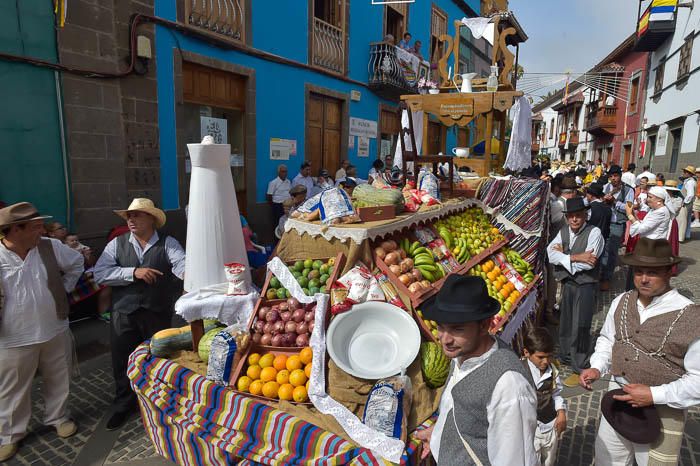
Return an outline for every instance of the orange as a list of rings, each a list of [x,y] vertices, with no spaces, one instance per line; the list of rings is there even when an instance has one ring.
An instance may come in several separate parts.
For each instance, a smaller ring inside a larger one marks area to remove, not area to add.
[[[508,298],[509,294],[509,292],[504,288],[505,289],[501,289],[500,294],[503,298]]]
[[[260,359],[258,363],[261,368],[271,367],[273,364],[274,359],[274,355],[269,353],[264,355],[260,358]]]
[[[276,378],[276,381],[281,385],[285,384],[289,382],[289,371],[285,369],[278,371]]]
[[[279,389],[279,384],[274,381],[270,381],[265,383],[262,388],[262,392],[263,396],[270,398],[277,398]]]
[[[300,361],[304,364],[308,364],[312,362],[313,354],[312,348],[308,347],[304,347],[299,354]]]
[[[301,369],[302,365],[302,363],[299,356],[297,355],[293,355],[288,358],[286,362],[286,367],[290,372],[299,369]]]
[[[293,389],[293,397],[294,401],[299,402],[304,402],[308,400],[307,391],[305,387],[303,386],[299,386]]]
[[[494,272],[488,272],[487,275],[489,281],[493,282],[497,278]]]
[[[242,392],[247,392],[249,389],[249,387],[252,382],[251,378],[247,376],[243,376],[238,379],[237,385],[237,389]]]
[[[500,280],[496,280],[493,285],[494,287],[497,291],[501,289],[503,286],[502,282]]]
[[[267,382],[276,380],[277,374],[277,370],[272,367],[266,367],[261,371],[260,375],[260,379],[264,382]]]
[[[246,372],[247,376],[254,380],[260,379],[261,370],[260,366],[256,365],[252,365],[250,366],[249,366]]]
[[[287,356],[283,354],[282,354],[275,356],[273,363],[273,367],[277,370],[279,371],[285,369],[286,366]]]
[[[304,372],[308,379],[309,377],[310,379],[312,367],[312,363],[309,363],[305,365]]]
[[[260,358],[260,354],[256,353],[252,353],[248,358],[248,363],[250,366],[254,365],[258,365]]]
[[[309,391],[309,385],[310,381],[307,381],[305,385],[305,387],[308,394]]]
[[[291,384],[287,383],[283,384],[279,387],[278,394],[280,400],[288,400],[286,401],[292,400],[294,388]]]
[[[260,395],[262,392],[263,385],[264,385],[262,381],[258,380],[256,380],[252,382],[248,388],[250,393],[253,395]]]
[[[292,371],[289,378],[291,384],[297,387],[304,385],[308,379],[304,371],[300,369],[295,369],[297,370]]]
[[[511,303],[511,305],[515,303],[515,301],[519,298],[516,296],[511,294],[508,298],[507,301]]]
[[[497,277],[503,273],[499,267],[495,267],[493,270],[493,274]]]

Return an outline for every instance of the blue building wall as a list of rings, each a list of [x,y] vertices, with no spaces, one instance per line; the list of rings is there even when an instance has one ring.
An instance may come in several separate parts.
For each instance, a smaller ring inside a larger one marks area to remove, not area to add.
[[[156,30],[156,45],[161,163],[162,204],[167,210],[180,208],[176,137],[175,104],[173,76],[173,51],[179,47],[183,50],[256,70],[256,174],[254,180],[248,180],[248,189],[255,189],[255,203],[265,202],[265,189],[269,180],[275,176],[279,162],[269,160],[269,138],[297,139],[297,155],[284,162],[288,165],[291,178],[297,174],[305,149],[305,87],[307,83],[350,95],[351,89],[362,92],[361,101],[349,103],[349,116],[376,121],[379,115],[379,103],[396,105],[377,96],[366,87],[312,71],[272,62],[237,51],[224,50],[157,25]],[[268,2],[252,2],[252,47],[303,63],[308,63],[308,2],[296,0]],[[350,4],[348,62],[348,78],[364,83],[368,82],[369,43],[382,40],[384,6],[371,6],[371,2],[352,0]],[[422,40],[427,59],[430,32],[431,3],[420,1],[410,5],[408,27],[414,39]],[[347,158],[358,167],[358,176],[365,178],[377,153],[378,139],[370,139],[369,157],[361,158],[357,156],[357,145],[348,151]],[[442,0],[434,2],[448,15],[448,34],[454,35],[453,21],[464,17],[463,11],[451,0]],[[156,15],[173,21],[177,21],[176,6],[172,0],[156,1]],[[456,145],[456,132],[448,129],[446,143],[448,151]],[[469,0],[465,2],[478,12],[479,0]]]

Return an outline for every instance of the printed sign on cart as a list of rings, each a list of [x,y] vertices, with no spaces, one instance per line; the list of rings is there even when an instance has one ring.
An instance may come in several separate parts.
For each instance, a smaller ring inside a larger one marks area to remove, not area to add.
[[[377,138],[377,122],[375,121],[351,117],[350,120],[350,129],[349,131],[350,135],[361,136],[368,138]]]
[[[207,135],[212,136],[216,144],[228,144],[227,133],[227,127],[228,123],[226,119],[215,118],[204,116],[200,116],[200,133],[201,138]]]

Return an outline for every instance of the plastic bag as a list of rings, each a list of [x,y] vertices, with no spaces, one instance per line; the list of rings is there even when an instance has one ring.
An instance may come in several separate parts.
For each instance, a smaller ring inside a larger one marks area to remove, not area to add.
[[[235,324],[224,329],[215,336],[211,345],[207,369],[207,379],[222,385],[228,385],[234,368],[237,364],[247,348],[250,340],[250,336],[246,328],[239,324]]]
[[[332,223],[334,220],[354,215],[355,213],[351,202],[347,194],[343,189],[336,188],[323,191],[320,195],[319,209],[321,221],[325,224]]]
[[[433,173],[426,171],[422,170],[419,174],[418,183],[418,190],[424,191],[428,194],[433,198],[439,200],[440,198],[439,180]]]
[[[369,393],[363,416],[363,423],[368,426],[390,437],[406,441],[407,435],[407,419],[411,408],[412,390],[410,378],[403,372],[399,375],[377,381]]]

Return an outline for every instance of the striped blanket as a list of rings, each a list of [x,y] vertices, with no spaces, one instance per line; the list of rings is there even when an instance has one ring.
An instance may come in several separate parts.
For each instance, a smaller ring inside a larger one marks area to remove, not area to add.
[[[324,466],[347,465],[376,465],[389,463],[378,458],[370,452],[316,426],[272,407],[236,393],[184,367],[165,359],[153,357],[149,351],[149,345],[146,341],[131,354],[128,371],[132,387],[138,397],[144,426],[158,453],[181,465],[282,465],[299,464]],[[418,441],[411,437],[401,463],[406,466],[414,464],[411,460],[418,446]],[[425,429],[434,422],[435,416],[418,428]]]
[[[70,305],[73,305],[90,297],[104,288],[96,283],[91,272],[86,272],[81,275],[75,287],[71,292],[68,293],[68,300]]]

